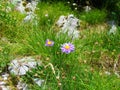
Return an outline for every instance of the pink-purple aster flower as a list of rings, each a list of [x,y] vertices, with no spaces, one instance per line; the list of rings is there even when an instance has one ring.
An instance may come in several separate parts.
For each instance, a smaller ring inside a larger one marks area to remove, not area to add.
[[[75,48],[73,44],[69,43],[66,43],[62,44],[61,48],[62,52],[68,54],[73,51],[75,50]]]
[[[54,45],[54,41],[47,39],[45,45],[46,46],[53,46]]]

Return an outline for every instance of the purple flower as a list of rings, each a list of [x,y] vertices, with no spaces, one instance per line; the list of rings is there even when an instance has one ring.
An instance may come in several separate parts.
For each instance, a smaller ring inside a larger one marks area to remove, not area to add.
[[[66,43],[62,44],[61,48],[62,52],[68,54],[73,51],[75,50],[75,48],[73,44],[69,43]]]
[[[54,41],[47,39],[45,45],[46,46],[53,46],[54,45]]]

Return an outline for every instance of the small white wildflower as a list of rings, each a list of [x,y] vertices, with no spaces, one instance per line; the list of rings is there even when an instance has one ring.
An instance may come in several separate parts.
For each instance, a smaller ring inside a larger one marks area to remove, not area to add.
[[[39,86],[43,85],[41,84],[44,83],[44,80],[38,79],[40,78],[36,78],[34,79],[33,79],[35,83]]]
[[[77,8],[76,6],[75,10],[79,9]]]
[[[2,75],[3,80],[7,80],[9,75],[9,74],[6,73]]]
[[[33,12],[35,11],[37,3],[36,1],[32,1],[32,2],[27,4],[25,8],[27,8]]]
[[[111,73],[107,71],[105,71],[106,76],[107,75],[110,75]]]
[[[117,31],[117,29],[116,25],[112,25],[111,30],[110,28],[109,34],[114,34],[115,35]]]
[[[67,3],[70,4],[69,0]]]
[[[85,6],[85,12],[89,12],[91,9],[91,7],[89,6]]]
[[[17,85],[17,89],[20,90],[28,90],[28,85],[27,84],[20,81],[19,81]]]
[[[48,14],[45,14],[45,17],[48,17]]]
[[[30,11],[24,19],[24,22],[32,21],[36,16],[34,13],[31,12]]]
[[[60,27],[66,22],[66,17],[63,15],[62,14],[56,24]]]
[[[16,6],[15,10],[19,11],[21,13],[25,13],[25,8],[22,3],[23,2],[18,2]]]
[[[78,4],[74,3],[73,2],[73,6],[76,6]]]

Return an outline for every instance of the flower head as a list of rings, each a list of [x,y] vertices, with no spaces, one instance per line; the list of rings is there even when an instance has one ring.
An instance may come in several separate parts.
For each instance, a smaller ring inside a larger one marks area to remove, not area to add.
[[[76,6],[78,4],[74,3],[73,2],[73,6]]]
[[[54,45],[54,41],[47,39],[45,45],[46,46],[53,46]]]
[[[10,66],[8,68],[10,72],[15,74],[16,75],[25,75],[27,72],[28,71],[31,69],[36,67],[37,63],[34,58],[30,57],[26,57],[19,59],[15,59],[11,61]]]
[[[66,43],[62,44],[61,48],[62,52],[68,54],[73,51],[74,51],[75,48],[73,44],[69,43]]]
[[[45,14],[45,17],[48,17],[48,14]]]

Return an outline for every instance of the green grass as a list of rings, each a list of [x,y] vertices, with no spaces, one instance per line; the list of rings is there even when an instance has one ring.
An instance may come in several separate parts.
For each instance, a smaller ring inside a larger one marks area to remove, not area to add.
[[[102,10],[94,9],[88,12],[84,12],[80,13],[79,18],[80,16],[80,19],[85,21],[89,23],[90,24],[95,24],[104,23],[102,22],[106,21],[106,17],[107,15],[105,10]]]
[[[97,28],[98,23],[104,26],[102,23],[104,22],[105,16],[105,12],[101,11],[91,11],[89,15],[85,13],[81,14],[86,18],[89,18],[89,20],[83,19],[82,20],[89,23],[92,23],[91,28],[84,29],[80,31],[80,38],[76,40],[72,41],[66,34],[62,34],[58,36],[57,37],[57,32],[59,29],[55,24],[55,23],[61,15],[67,15],[72,13],[76,16],[81,19],[82,16],[79,17],[79,14],[72,10],[62,2],[54,3],[51,4],[49,3],[42,2],[38,4],[38,10],[36,10],[37,18],[36,19],[38,23],[37,25],[31,22],[29,23],[22,23],[22,19],[24,16],[15,11],[12,12],[14,13],[10,13],[5,17],[0,19],[2,24],[0,24],[2,28],[0,33],[1,37],[2,38],[6,36],[7,40],[0,40],[0,68],[1,72],[6,70],[7,65],[9,65],[10,60],[15,59],[13,58],[28,56],[33,56],[37,59],[40,60],[36,57],[39,57],[42,62],[43,62],[41,66],[36,66],[38,67],[34,69],[27,73],[27,75],[21,77],[25,82],[29,84],[29,86],[30,90],[119,90],[120,86],[120,81],[117,76],[113,73],[112,69],[106,68],[105,69],[102,67],[108,67],[103,65],[102,66],[101,62],[103,63],[107,61],[111,63],[111,60],[119,60],[118,56],[120,53],[120,33],[118,28],[118,33],[115,35],[109,35],[108,32],[108,28],[104,28],[104,30]],[[61,52],[60,48],[62,44],[68,42],[72,42],[75,46],[75,51],[69,54],[65,54]],[[41,78],[45,80],[45,83],[40,87],[35,84],[32,79],[32,77],[36,77]],[[54,41],[55,42],[54,46],[50,47],[46,47],[45,44],[46,39],[49,39]],[[52,64],[54,68],[56,73],[54,75],[53,71],[50,66],[46,67],[46,66],[51,63]],[[103,72],[112,70],[111,75],[107,75]],[[6,13],[1,11],[0,12],[6,15]],[[48,14],[48,17],[45,17],[45,14]],[[109,60],[105,58],[106,57],[110,58]],[[60,76],[57,79],[56,76]]]

